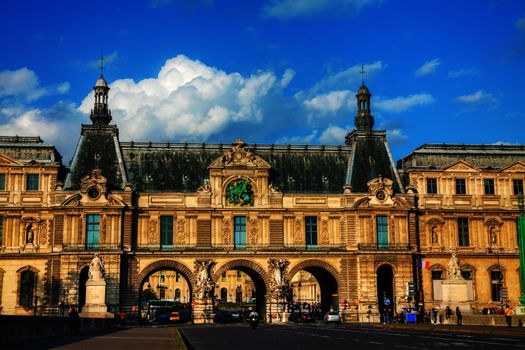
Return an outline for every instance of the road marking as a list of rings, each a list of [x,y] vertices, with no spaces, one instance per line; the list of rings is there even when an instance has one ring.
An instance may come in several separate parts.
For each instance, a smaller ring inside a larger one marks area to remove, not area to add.
[[[375,341],[368,341],[369,344],[371,344],[384,345],[384,343]]]
[[[489,338],[493,340],[505,341],[520,342],[523,340],[514,339],[500,338],[492,337],[494,338]]]
[[[465,338],[465,342],[481,344],[494,345],[502,346],[503,344],[500,342],[481,341],[466,339]],[[420,336],[421,338],[432,339],[436,339],[448,341],[454,340],[452,338],[448,338],[432,336]],[[505,346],[517,347],[521,348],[525,348],[525,345],[515,344],[505,344]],[[450,343],[448,344],[452,344],[454,343]]]
[[[121,339],[140,340],[172,340],[175,338],[167,337],[158,337],[154,336],[150,337],[144,337],[126,336],[99,336],[95,338],[102,339]]]
[[[474,338],[474,336],[470,335],[468,335],[458,334],[457,337],[470,338]]]

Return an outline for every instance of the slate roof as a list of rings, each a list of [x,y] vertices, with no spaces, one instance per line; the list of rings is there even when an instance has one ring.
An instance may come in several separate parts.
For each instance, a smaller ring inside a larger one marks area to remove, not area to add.
[[[443,169],[460,160],[464,160],[478,168],[490,170],[503,168],[518,161],[525,162],[525,146],[521,145],[494,145],[472,144],[424,144],[402,159],[398,161],[398,167],[405,170],[414,169]]]
[[[208,176],[208,166],[226,151],[232,147],[228,144],[165,143],[137,142],[121,142],[121,147],[130,183],[134,185],[135,189],[150,192],[162,191],[193,192],[204,183]],[[285,193],[342,193],[345,180],[348,161],[351,153],[351,148],[347,146],[270,145],[249,144],[248,148],[254,153],[266,160],[271,166],[269,179]]]
[[[53,145],[45,143],[40,137],[24,136],[0,136],[0,152],[9,157],[23,163],[34,161],[41,163],[54,163],[61,164],[62,157]]]

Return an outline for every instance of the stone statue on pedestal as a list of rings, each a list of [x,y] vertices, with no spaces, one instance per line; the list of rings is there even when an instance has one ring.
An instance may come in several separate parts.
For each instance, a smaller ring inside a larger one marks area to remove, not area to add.
[[[88,277],[86,284],[86,302],[82,309],[81,317],[109,318],[113,317],[113,314],[107,312],[106,299],[106,287],[104,261],[96,252],[94,256],[89,264]]]
[[[214,291],[215,285],[211,277],[211,271],[216,263],[212,260],[195,260],[196,281],[196,285],[195,294],[197,299],[200,299],[212,296]]]
[[[103,280],[104,278],[104,261],[99,257],[98,253],[95,253],[95,255],[91,262],[90,262],[88,274],[89,280]]]
[[[449,261],[447,268],[447,279],[451,279],[455,280],[459,279],[463,279],[461,272],[461,270],[458,263],[458,260],[455,253],[453,253]]]

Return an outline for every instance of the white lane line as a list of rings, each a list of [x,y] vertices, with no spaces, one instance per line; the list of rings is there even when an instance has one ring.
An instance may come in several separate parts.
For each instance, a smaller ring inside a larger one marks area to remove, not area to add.
[[[474,343],[481,344],[493,345],[504,346],[502,345],[513,347],[525,348],[525,345],[515,344],[503,344],[500,342],[480,341],[465,339],[464,342]],[[451,344],[450,340],[454,340],[450,338],[439,337],[433,336],[425,336],[421,335],[420,338],[433,339],[437,339],[447,341]]]
[[[369,344],[384,345],[384,343],[375,341],[368,341]]]
[[[503,338],[491,337],[493,338],[489,338],[493,340],[503,341],[520,342],[523,340],[513,339]]]

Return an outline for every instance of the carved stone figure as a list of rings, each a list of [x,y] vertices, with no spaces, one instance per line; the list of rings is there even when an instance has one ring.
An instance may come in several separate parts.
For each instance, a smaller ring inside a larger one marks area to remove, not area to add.
[[[35,234],[32,223],[29,223],[26,227],[26,244],[33,244]]]
[[[269,269],[273,279],[270,284],[271,291],[274,296],[277,297],[281,296],[283,290],[288,284],[285,277],[286,270],[290,262],[286,259],[273,259],[269,258],[268,263]]]
[[[197,278],[195,292],[197,299],[201,299],[203,298],[212,296],[214,291],[215,285],[211,278],[212,269],[216,263],[212,260],[195,260],[195,270]]]
[[[437,228],[434,224],[431,228],[431,232],[432,244],[437,244],[438,242],[438,237]]]
[[[490,227],[489,231],[489,235],[490,245],[496,245],[497,243],[497,231],[495,227]]]
[[[447,279],[463,279],[456,255],[457,254],[453,253],[449,261],[447,268]]]
[[[104,279],[104,271],[105,273],[104,265],[104,261],[99,257],[98,253],[95,253],[95,255],[91,262],[90,261],[88,273],[89,280],[100,280]]]

